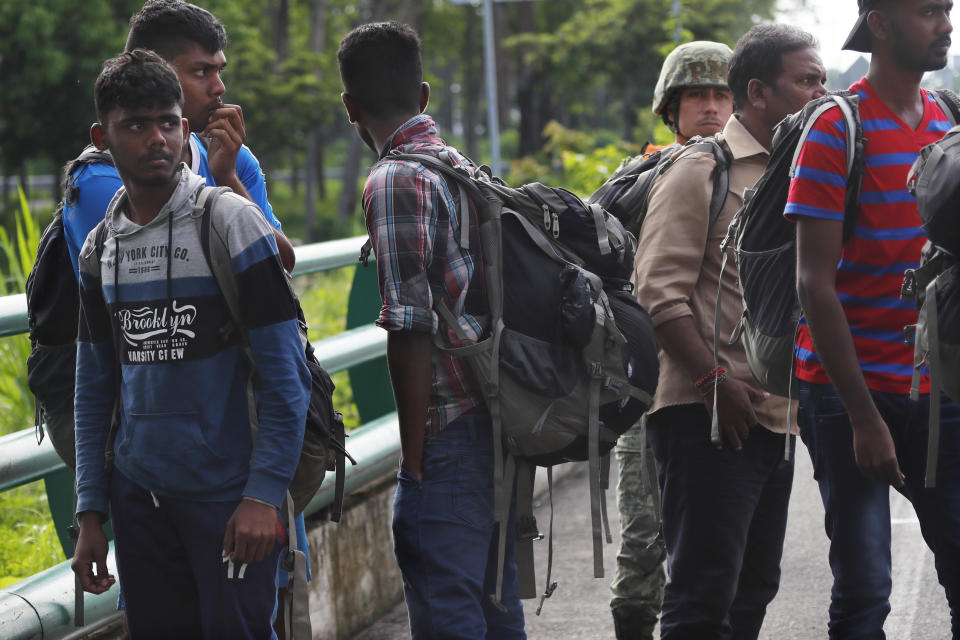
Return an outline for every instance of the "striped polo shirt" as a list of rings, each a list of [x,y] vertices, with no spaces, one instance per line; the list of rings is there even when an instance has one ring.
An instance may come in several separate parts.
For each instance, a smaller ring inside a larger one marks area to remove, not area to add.
[[[876,391],[904,394],[909,392],[913,367],[913,348],[904,342],[904,327],[916,323],[918,314],[913,301],[902,301],[899,296],[905,269],[919,267],[921,251],[926,239],[914,198],[906,188],[907,173],[922,147],[939,140],[951,125],[931,94],[923,89],[924,115],[916,129],[908,128],[877,95],[864,77],[850,87],[861,97],[859,111],[866,143],[864,175],[855,230],[843,246],[835,286],[852,333],[856,353],[868,387]],[[804,144],[790,188],[784,215],[790,220],[803,216],[843,221],[846,186],[846,126],[840,110],[836,106],[820,116]],[[820,363],[806,321],[802,319],[796,343],[797,377],[814,384],[831,382]],[[921,393],[930,390],[926,374],[921,381]]]

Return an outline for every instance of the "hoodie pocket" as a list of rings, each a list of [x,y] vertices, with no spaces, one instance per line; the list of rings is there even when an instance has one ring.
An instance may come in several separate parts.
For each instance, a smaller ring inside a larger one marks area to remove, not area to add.
[[[132,413],[124,429],[125,433],[118,446],[118,456],[126,459],[128,464],[151,480],[156,488],[184,494],[194,494],[218,487],[223,483],[216,480],[234,476],[232,466],[245,467],[250,463],[248,459],[231,460],[226,452],[219,452],[211,448],[204,437],[204,431],[198,412],[169,412],[165,413]]]

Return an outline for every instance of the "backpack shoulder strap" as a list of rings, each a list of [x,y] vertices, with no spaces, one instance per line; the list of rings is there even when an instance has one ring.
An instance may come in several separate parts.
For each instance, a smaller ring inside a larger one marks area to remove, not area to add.
[[[239,298],[235,276],[233,272],[229,251],[215,222],[214,208],[221,195],[230,189],[226,187],[204,187],[198,195],[193,217],[197,226],[202,250],[209,267],[228,308],[232,320],[246,341],[246,336],[240,320],[239,305]],[[215,240],[211,241],[211,236],[215,236]]]
[[[437,157],[428,154],[414,153],[397,153],[386,156],[381,162],[392,160],[402,160],[415,162],[454,180],[466,190],[471,198],[479,199],[483,197],[473,178],[463,169],[459,169]]]
[[[64,196],[60,204],[73,204],[76,199],[76,190],[73,175],[76,171],[84,166],[92,164],[105,164],[110,166],[114,166],[114,162],[109,151],[101,151],[92,145],[87,145],[77,157],[69,161],[63,168],[62,184]]]
[[[854,168],[856,154],[858,150],[857,145],[858,132],[861,128],[859,114],[859,96],[850,92],[837,92],[824,96],[816,108],[807,116],[795,147],[789,175],[792,180],[794,176],[797,162],[804,143],[808,137],[812,128],[821,115],[835,106],[840,109],[846,124],[846,145],[847,173],[848,179]]]
[[[729,170],[731,162],[731,155],[725,142],[719,141],[713,137],[704,137],[696,136],[667,159],[663,169],[657,168],[661,173],[673,163],[686,154],[697,152],[708,152],[713,154],[716,162],[712,194],[709,208],[708,229],[712,228],[716,222],[725,203],[729,187]]]
[[[96,227],[95,241],[94,245],[98,263],[101,260],[108,232],[105,220],[101,220]]]
[[[789,178],[794,178],[800,153],[816,121],[827,111],[835,106],[839,108],[845,123],[846,170],[847,168],[845,212],[843,223],[843,238],[845,242],[853,234],[859,207],[860,192],[864,168],[864,143],[859,110],[860,96],[852,91],[838,91],[824,96],[806,117],[799,137],[796,143],[790,167]]]
[[[948,89],[940,89],[935,91],[931,92],[936,102],[947,117],[952,126],[956,126],[960,121],[960,96]]]
[[[89,164],[106,164],[114,167],[114,162],[109,151],[102,151],[91,145],[87,145],[78,156],[67,163],[65,167],[65,171],[68,175],[72,173],[81,166]]]

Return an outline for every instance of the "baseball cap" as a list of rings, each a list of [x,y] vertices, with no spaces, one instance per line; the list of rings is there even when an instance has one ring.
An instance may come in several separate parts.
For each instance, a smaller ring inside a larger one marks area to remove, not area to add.
[[[850,50],[868,53],[871,52],[871,33],[867,21],[867,14],[879,4],[879,0],[858,0],[858,8],[859,16],[854,26],[842,47],[843,50]]]

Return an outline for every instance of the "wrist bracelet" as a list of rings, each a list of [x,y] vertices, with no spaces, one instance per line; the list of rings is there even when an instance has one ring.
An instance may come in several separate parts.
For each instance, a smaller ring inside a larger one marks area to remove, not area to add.
[[[727,377],[726,371],[723,371],[710,380],[708,380],[709,384],[705,384],[696,389],[705,397],[710,396],[716,386],[726,381]]]
[[[710,387],[715,384],[723,383],[726,380],[727,368],[721,365],[708,372],[697,380],[694,384],[695,389],[705,396],[708,395]]]

